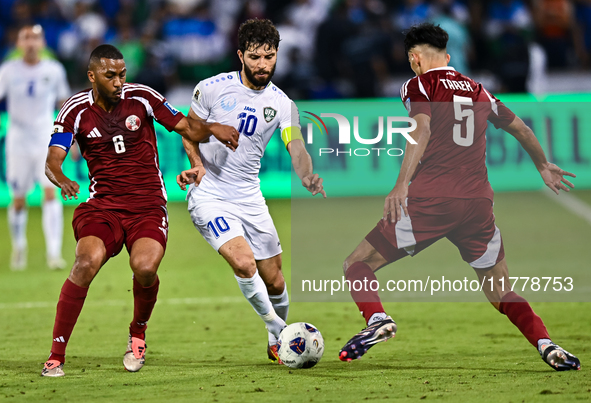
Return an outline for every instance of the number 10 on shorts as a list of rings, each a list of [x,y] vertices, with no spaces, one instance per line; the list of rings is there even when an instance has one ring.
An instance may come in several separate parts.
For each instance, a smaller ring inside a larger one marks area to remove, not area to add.
[[[230,228],[228,224],[224,218],[222,217],[216,217],[213,221],[209,221],[207,225],[210,231],[214,234],[215,238],[219,238],[220,234],[227,232]]]

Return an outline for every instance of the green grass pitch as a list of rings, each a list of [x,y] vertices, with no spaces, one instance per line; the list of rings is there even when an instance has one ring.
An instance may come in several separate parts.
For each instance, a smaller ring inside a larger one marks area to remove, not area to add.
[[[299,371],[272,364],[266,359],[266,331],[254,312],[243,298],[227,264],[202,240],[190,221],[184,204],[170,204],[170,236],[168,249],[160,269],[161,287],[158,301],[147,332],[147,365],[138,373],[126,373],[121,363],[132,313],[131,274],[125,252],[108,262],[93,283],[69,345],[64,379],[46,379],[38,376],[50,349],[55,305],[67,271],[51,272],[45,267],[39,208],[31,208],[29,223],[29,268],[23,272],[11,272],[8,267],[10,248],[5,211],[0,212],[0,227],[3,231],[0,246],[0,401],[133,402],[185,401],[190,402],[323,402],[398,401],[567,402],[591,400],[591,378],[588,373],[591,362],[591,303],[533,303],[534,310],[543,318],[553,338],[581,359],[582,371],[561,373],[552,371],[508,320],[486,303],[386,303],[386,308],[400,325],[395,339],[377,346],[359,361],[342,364],[336,354],[345,341],[364,326],[354,303],[293,303],[288,321],[307,321],[319,327],[327,344],[324,358],[315,368]],[[515,241],[505,245],[507,254],[520,264],[527,264],[528,257],[570,262],[550,243],[535,250],[519,247],[519,239],[533,229],[540,233],[567,231],[560,223],[572,221],[572,214],[538,193],[496,195],[496,213],[505,237]],[[289,282],[290,266],[290,200],[268,201],[284,247],[284,268]],[[438,265],[439,244],[417,257],[412,264]],[[590,228],[581,224],[578,235],[568,239],[576,247],[589,249]],[[64,253],[70,264],[73,260],[74,242],[70,225],[66,225]],[[538,216],[541,209],[552,216],[558,227],[548,228],[545,217]],[[539,209],[523,209],[523,203],[536,203]],[[74,209],[67,208],[65,220],[69,224]],[[591,192],[577,192],[589,203]],[[527,222],[527,228],[521,228],[518,222]]]

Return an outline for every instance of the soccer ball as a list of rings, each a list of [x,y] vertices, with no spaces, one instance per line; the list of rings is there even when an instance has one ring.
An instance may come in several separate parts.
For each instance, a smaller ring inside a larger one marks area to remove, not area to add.
[[[291,324],[284,328],[279,337],[277,345],[278,347],[278,355],[283,364],[291,368],[310,368],[316,365],[320,360],[324,351],[324,341],[322,336],[316,327],[308,323],[301,322]]]

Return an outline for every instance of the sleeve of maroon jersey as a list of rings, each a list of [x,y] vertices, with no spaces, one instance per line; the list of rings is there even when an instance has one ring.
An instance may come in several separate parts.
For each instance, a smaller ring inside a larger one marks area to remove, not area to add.
[[[491,104],[491,110],[489,114],[488,119],[497,129],[506,127],[514,121],[516,115],[512,111],[493,95],[483,88],[483,90],[486,94],[490,100]]]
[[[139,84],[129,84],[128,90],[126,87],[126,98],[130,98],[136,96],[143,98],[149,103],[152,110],[152,115],[156,121],[166,128],[169,132],[174,130],[174,128],[184,116],[183,114],[167,102],[165,98],[155,90],[147,86]]]
[[[74,137],[77,131],[75,125],[76,118],[81,109],[81,105],[85,103],[88,95],[83,91],[74,95],[64,102],[59,112],[55,121],[52,133],[72,133]]]
[[[410,118],[418,114],[423,113],[431,117],[431,108],[429,99],[424,84],[418,76],[407,81],[401,88],[401,98],[404,105],[408,112]]]

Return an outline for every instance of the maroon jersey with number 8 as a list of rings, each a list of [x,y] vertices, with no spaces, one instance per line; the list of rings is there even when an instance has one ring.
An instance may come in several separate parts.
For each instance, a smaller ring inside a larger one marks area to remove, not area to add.
[[[516,117],[507,107],[478,83],[456,71],[451,67],[443,67],[430,70],[407,81],[401,88],[401,98],[411,117],[421,113],[428,115],[431,119],[430,124],[431,136],[427,147],[413,176],[407,196],[415,197],[486,198],[493,200],[493,192],[488,179],[486,165],[486,138],[487,120],[499,128],[507,127]]]
[[[88,164],[90,183],[90,199],[94,199],[94,203],[106,208],[117,208],[131,210],[138,210],[147,205],[165,205],[167,196],[159,164],[155,131],[153,123],[154,119],[171,132],[184,115],[168,104],[163,96],[149,87],[138,84],[123,84],[121,100],[112,112],[108,113],[94,103],[92,90],[85,90],[71,97],[62,107],[55,122],[54,132],[72,133],[74,138],[79,145],[83,156]]]

